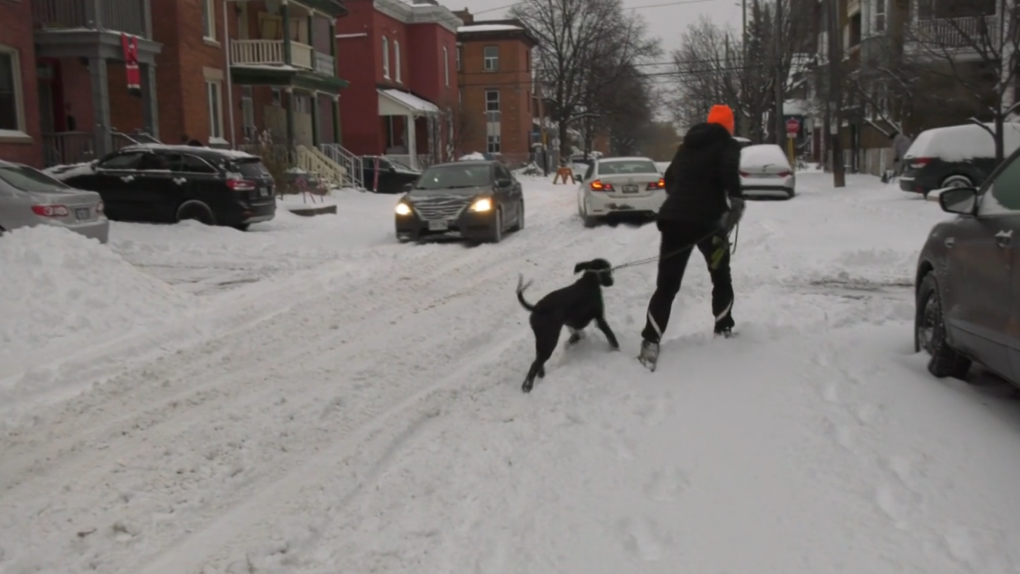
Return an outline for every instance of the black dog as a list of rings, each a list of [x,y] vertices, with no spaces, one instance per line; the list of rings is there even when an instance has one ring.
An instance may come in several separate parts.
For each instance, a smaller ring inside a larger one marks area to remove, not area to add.
[[[584,272],[581,278],[570,286],[551,292],[534,305],[529,304],[523,297],[523,292],[531,283],[525,284],[521,275],[516,292],[519,302],[527,310],[531,312],[530,323],[536,338],[536,357],[522,385],[522,391],[526,393],[532,390],[535,377],[544,378],[544,365],[554,352],[563,326],[567,326],[571,333],[566,346],[575,345],[584,336],[583,331],[593,320],[605,336],[613,350],[619,350],[618,341],[605,319],[602,292],[602,287],[611,287],[614,283],[611,264],[603,259],[595,259],[591,261],[579,263],[575,266],[574,273]]]

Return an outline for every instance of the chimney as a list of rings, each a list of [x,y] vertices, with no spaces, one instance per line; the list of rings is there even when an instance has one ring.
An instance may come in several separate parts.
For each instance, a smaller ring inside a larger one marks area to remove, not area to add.
[[[453,14],[459,18],[465,25],[472,25],[474,22],[474,18],[467,8],[460,11],[454,11]]]

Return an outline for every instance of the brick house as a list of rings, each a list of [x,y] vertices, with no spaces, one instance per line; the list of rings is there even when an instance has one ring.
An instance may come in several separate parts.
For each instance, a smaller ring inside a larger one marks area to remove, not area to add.
[[[0,159],[24,163],[42,168],[42,139],[39,118],[39,106],[31,7],[28,1],[0,0]],[[41,76],[39,82],[45,81]]]
[[[537,115],[532,52],[539,42],[518,20],[497,20],[477,21],[466,9],[456,13],[463,23],[458,29],[458,74],[460,78],[460,100],[459,113],[460,135],[460,153],[483,152],[500,156],[513,163],[528,161],[533,145],[541,142],[540,133],[532,119]]]
[[[344,146],[359,155],[385,155],[412,168],[452,159],[455,133],[454,112],[457,102],[457,75],[454,66],[457,27],[461,22],[450,11],[431,0],[418,0],[413,4],[392,0],[348,0],[345,5],[351,14],[337,22],[336,40],[340,75],[352,82],[340,100],[341,112],[345,119],[342,127]]]

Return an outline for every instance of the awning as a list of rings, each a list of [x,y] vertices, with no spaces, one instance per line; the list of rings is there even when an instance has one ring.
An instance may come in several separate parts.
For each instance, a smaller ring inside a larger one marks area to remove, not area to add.
[[[435,104],[409,93],[393,89],[378,89],[379,99],[379,116],[402,116],[409,115],[414,116],[437,115],[440,110]]]

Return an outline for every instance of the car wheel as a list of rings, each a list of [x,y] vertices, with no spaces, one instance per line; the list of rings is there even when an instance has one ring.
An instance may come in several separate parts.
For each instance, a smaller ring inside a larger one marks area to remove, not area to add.
[[[185,202],[178,208],[177,215],[177,221],[180,222],[186,220],[195,220],[206,225],[215,225],[216,221],[211,209],[203,202],[195,200],[190,200]]]
[[[946,188],[975,187],[973,182],[969,177],[962,175],[952,175],[943,180],[940,187],[944,189]],[[928,196],[926,192],[924,196]]]
[[[796,195],[795,189],[791,188],[787,190],[788,194],[788,199],[791,199],[795,197]]]
[[[495,222],[493,234],[490,239],[490,243],[500,243],[503,237],[504,224],[502,207],[496,209]]]
[[[246,231],[250,228],[250,224],[246,223],[245,224],[241,224],[235,225],[233,227],[238,230],[244,232],[242,231]]]
[[[525,220],[524,203],[522,199],[518,204],[518,220],[514,225],[511,230],[515,232],[524,229],[525,225]]]
[[[936,278],[933,272],[929,272],[922,281],[917,295],[915,321],[915,351],[925,350],[931,357],[927,367],[931,374],[938,378],[951,377],[963,379],[971,365],[971,361],[950,347],[946,337],[946,331],[940,295]]]

